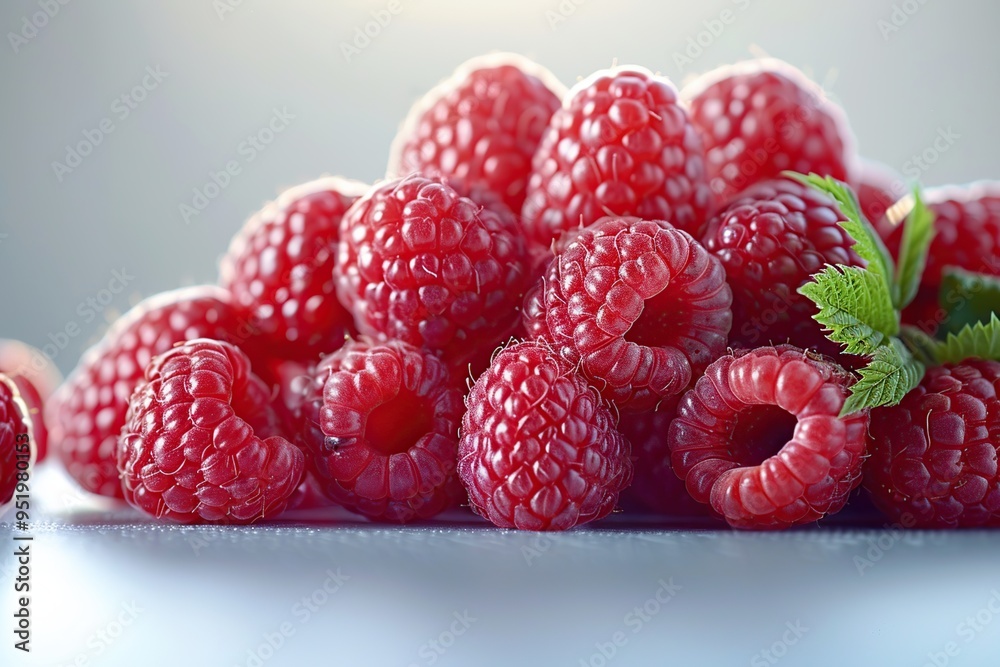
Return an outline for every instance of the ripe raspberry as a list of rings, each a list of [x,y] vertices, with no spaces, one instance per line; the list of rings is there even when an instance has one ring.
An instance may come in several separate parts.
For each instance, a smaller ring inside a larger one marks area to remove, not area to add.
[[[248,343],[267,351],[265,355],[306,359],[334,351],[354,329],[351,314],[336,300],[333,274],[340,222],[349,205],[368,189],[364,184],[335,177],[325,177],[288,190],[253,216],[233,239],[228,252],[221,262],[220,284],[232,293],[233,307],[238,317],[251,323],[257,332]]]
[[[32,430],[32,421],[29,416],[29,408],[21,398],[17,384],[5,374],[0,373],[0,516],[4,513],[7,505],[13,498],[18,483],[17,474],[25,468],[19,468],[19,463],[29,466],[33,465],[36,451]]]
[[[641,411],[653,408],[660,399],[682,392],[705,366],[725,352],[730,325],[732,296],[722,264],[686,233],[659,221],[606,217],[580,232],[550,264],[544,283],[545,321],[549,339],[568,362],[580,364],[581,371],[604,396],[624,410]]]
[[[1000,362],[970,359],[962,363],[929,369],[921,383],[896,406],[874,409],[871,414],[870,459],[866,462],[864,484],[876,504],[887,516],[903,525],[923,528],[1000,527],[1000,474],[998,468],[1000,421]]]
[[[839,346],[827,340],[819,323],[812,319],[818,308],[796,290],[827,264],[859,265],[861,261],[851,248],[853,243],[849,235],[836,224],[845,219],[833,200],[809,187],[790,180],[775,180],[757,184],[746,191],[713,219],[707,227],[704,238],[705,247],[723,263],[733,293],[733,325],[730,340],[732,345],[752,347],[765,343],[782,343],[790,341],[802,347],[812,347],[831,355],[837,354]]]
[[[391,178],[418,172],[425,175],[460,178],[473,187],[480,186],[497,193],[512,210],[519,212],[523,203],[533,155],[551,116],[559,107],[566,88],[547,70],[525,58],[511,54],[495,54],[472,59],[460,66],[451,77],[434,88],[415,104],[393,142],[390,154],[388,173]]]
[[[398,341],[379,343],[361,340],[350,342],[320,362],[302,396],[300,436],[322,490],[331,499],[345,507],[376,520],[404,523],[418,519],[428,519],[458,503],[462,494],[455,472],[458,425],[463,411],[462,396],[444,364],[431,353]]]
[[[946,318],[946,313],[939,306],[939,293],[944,269],[949,266],[1000,277],[1000,181],[984,181],[961,186],[952,186],[929,189],[924,192],[926,205],[935,215],[935,232],[918,292],[914,300],[903,312],[903,323],[914,324],[932,335]],[[893,255],[897,257],[902,235],[902,225],[884,225],[879,230]]]
[[[176,343],[199,337],[225,339],[239,336],[240,326],[231,306],[228,292],[213,286],[198,286],[160,294],[144,300],[115,322],[98,343],[85,352],[75,369],[45,407],[45,420],[56,452],[73,478],[87,491],[115,498],[123,498],[115,460],[115,446],[126,416],[129,399],[146,366],[154,356],[168,350]]]
[[[678,228],[697,235],[711,212],[711,197],[706,176],[702,144],[684,109],[678,104],[676,88],[666,79],[637,66],[599,71],[570,90],[562,108],[554,114],[533,160],[532,172],[522,213],[527,233],[534,241],[546,247],[564,231],[585,226],[608,214],[666,220]]]
[[[836,365],[816,358],[789,344],[738,352],[715,361],[680,402],[676,419],[671,423],[668,438],[672,465],[695,500],[708,504],[735,528],[777,529],[812,522],[840,510],[860,481],[868,418],[866,410],[844,418],[838,416],[854,379]]]
[[[907,192],[902,190],[903,178],[892,169],[880,163],[863,158],[859,160],[854,188],[861,210],[867,220],[877,227],[886,224],[885,217],[887,210],[895,204]]]
[[[305,463],[301,450],[278,435],[277,418],[270,406],[270,391],[250,370],[250,359],[230,343],[201,338],[186,342],[152,359],[130,400],[127,417],[117,448],[117,464],[126,501],[133,506],[153,516],[183,523],[246,524],[273,518],[282,512],[301,481]]]
[[[525,243],[516,220],[480,206],[439,181],[416,177],[384,183],[356,202],[343,217],[335,274],[340,303],[352,310],[361,333],[382,339],[397,339],[438,352],[447,363],[458,367],[505,339],[518,323],[518,308],[529,279]]]
[[[43,415],[44,404],[63,381],[61,374],[50,358],[42,351],[19,341],[7,339],[0,339],[0,372],[8,376],[18,388],[21,397],[27,406],[32,428],[33,439],[37,452],[37,461],[41,462],[47,454],[47,430],[45,426]]]
[[[806,173],[814,172],[848,182],[853,175],[854,141],[843,111],[825,97],[822,89],[789,64],[773,59],[761,59],[724,66],[703,75],[684,88],[681,96],[689,105],[691,118],[703,140],[710,183],[717,202],[721,205],[752,184],[777,177],[786,169]]]
[[[563,530],[604,517],[615,507],[620,492],[630,483],[632,471],[628,444],[615,428],[614,419],[596,391],[571,366],[543,344],[527,342],[511,345],[498,354],[489,369],[476,381],[468,397],[459,446],[459,473],[475,511],[499,527],[529,530]]]
[[[668,438],[669,425],[676,415],[679,396],[665,399],[656,410],[627,415],[619,420],[619,430],[630,444],[635,471],[632,484],[625,492],[625,496],[635,499],[647,509],[675,518],[703,517],[710,514],[706,506],[693,500],[671,466]]]

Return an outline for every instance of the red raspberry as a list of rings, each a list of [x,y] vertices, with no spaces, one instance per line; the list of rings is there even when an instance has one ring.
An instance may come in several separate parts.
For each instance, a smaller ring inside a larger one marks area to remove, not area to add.
[[[860,265],[861,261],[851,248],[853,241],[837,223],[845,219],[832,199],[814,189],[791,180],[778,180],[760,183],[747,190],[709,223],[704,236],[705,247],[723,263],[733,293],[733,324],[730,340],[734,346],[754,347],[763,343],[781,343],[792,341],[802,347],[811,347],[832,355],[838,354],[839,346],[827,340],[819,323],[812,319],[818,308],[808,299],[797,293],[797,289],[828,264]]]
[[[732,296],[722,264],[686,233],[660,221],[606,217],[580,232],[549,266],[544,283],[545,321],[549,339],[568,361],[579,364],[583,375],[622,410],[641,411],[653,408],[660,399],[680,393],[702,369],[725,352],[731,321]],[[530,331],[538,326],[529,323]]]
[[[566,88],[547,70],[523,57],[511,54],[495,54],[472,59],[460,66],[451,77],[430,91],[413,107],[394,141],[390,154],[388,173],[390,177],[405,176],[414,172],[434,176],[460,178],[473,187],[480,186],[497,193],[512,210],[520,212],[523,203],[533,155],[551,116],[559,107]]]
[[[335,275],[340,302],[353,311],[360,332],[381,339],[397,339],[438,352],[446,362],[458,367],[505,339],[518,323],[518,307],[529,279],[528,260],[524,239],[514,219],[483,208],[442,182],[418,177],[384,183],[356,202],[343,217]]]
[[[475,511],[499,527],[529,530],[563,530],[604,517],[615,507],[620,492],[630,484],[632,471],[628,444],[615,428],[614,418],[595,390],[571,366],[543,344],[527,342],[510,345],[496,356],[490,368],[476,381],[468,397],[459,446],[459,473]]]
[[[351,314],[336,300],[333,274],[340,223],[346,209],[369,188],[363,184],[335,177],[325,177],[288,190],[253,216],[233,239],[228,252],[221,262],[220,284],[232,293],[233,306],[237,316],[251,323],[258,333],[248,343],[267,352],[263,355],[305,359],[334,351],[354,329]]]
[[[270,407],[270,390],[250,370],[250,360],[241,350],[228,343],[203,338],[189,341],[153,358],[129,401],[127,418],[117,448],[117,464],[126,501],[154,517],[185,523],[246,524],[273,518],[282,512],[301,481],[305,463],[301,450],[277,434],[277,418]]]
[[[401,523],[433,517],[461,500],[461,487],[455,474],[458,425],[463,411],[462,394],[450,377],[447,367],[433,354],[398,341],[380,342],[352,341],[319,363],[300,401],[302,445],[312,458],[312,467],[325,494],[335,502],[373,519]]]
[[[877,227],[886,224],[885,217],[887,210],[908,192],[903,188],[904,178],[886,165],[874,161],[862,158],[859,162],[854,187],[861,211],[868,221]]]
[[[962,363],[929,369],[921,383],[896,406],[874,409],[871,414],[870,457],[866,463],[864,484],[878,507],[889,517],[907,527],[936,528],[1000,527],[1000,474],[998,468],[1000,421],[1000,362],[970,359]]]
[[[918,326],[932,335],[946,318],[946,313],[940,308],[939,295],[944,267],[956,267],[979,273],[1000,276],[1000,181],[984,181],[961,186],[950,186],[925,190],[925,202],[935,215],[935,232],[918,292],[914,300],[903,312],[903,322]],[[903,225],[884,225],[880,229],[887,246],[894,256],[898,256]]]
[[[668,438],[669,425],[675,416],[679,395],[664,400],[656,410],[622,416],[619,422],[619,430],[631,446],[634,476],[631,486],[624,492],[625,496],[635,499],[646,509],[675,518],[703,517],[710,514],[706,506],[693,500],[682,482],[674,472],[671,466]]]
[[[562,107],[553,116],[533,161],[533,169],[522,214],[528,235],[538,243],[546,247],[564,231],[589,225],[605,215],[638,216],[649,219],[661,219],[696,235],[711,212],[711,194],[708,188],[702,144],[684,109],[678,104],[676,88],[666,79],[636,66],[599,71],[572,89]]]
[[[180,342],[198,337],[233,338],[240,329],[231,306],[228,292],[217,287],[199,286],[160,294],[144,300],[115,322],[98,343],[85,352],[75,369],[45,407],[45,419],[56,452],[73,478],[87,491],[116,498],[123,498],[115,460],[115,446],[126,417],[129,399],[150,360]]]
[[[826,98],[821,88],[806,78],[799,70],[779,60],[761,59],[720,67],[697,78],[682,91],[682,98],[689,103],[691,118],[703,139],[711,190],[720,206],[753,183],[777,177],[785,170],[807,173],[814,172],[848,182],[853,173],[854,141],[842,110]]]
[[[6,506],[13,498],[18,481],[17,476],[20,471],[18,463],[24,461],[29,467],[33,464],[36,450],[32,433],[32,421],[29,416],[29,408],[21,397],[16,382],[4,374],[0,372],[0,516],[4,513]]]
[[[47,453],[47,431],[43,417],[44,404],[63,381],[61,374],[53,362],[44,352],[19,341],[7,339],[0,339],[0,372],[8,376],[18,388],[21,397],[27,406],[31,422],[33,438],[37,452],[37,462],[43,461]]]
[[[868,418],[867,410],[842,418],[838,416],[854,379],[835,364],[817,359],[790,345],[737,352],[714,362],[680,402],[676,418],[670,425],[668,440],[673,467],[695,500],[709,505],[735,528],[777,529],[812,522],[840,510],[860,481]]]

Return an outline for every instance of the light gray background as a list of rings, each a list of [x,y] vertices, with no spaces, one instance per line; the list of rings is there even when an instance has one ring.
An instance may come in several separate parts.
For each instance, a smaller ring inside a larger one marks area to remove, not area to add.
[[[691,73],[764,52],[809,71],[847,110],[863,153],[902,170],[944,130],[959,136],[921,175],[926,185],[1000,177],[997,124],[1000,4],[993,1],[895,0],[915,12],[886,40],[877,21],[892,19],[894,1],[713,0],[706,2],[615,0],[464,2],[400,0],[401,12],[349,63],[339,47],[389,1],[245,0],[221,18],[210,0],[179,2],[71,0],[15,53],[7,35],[38,10],[38,0],[7,0],[0,5],[0,140],[1,335],[43,346],[70,324],[81,329],[55,357],[65,372],[106,321],[141,297],[176,286],[215,280],[215,263],[244,219],[282,188],[329,172],[372,181],[382,174],[389,143],[409,104],[466,58],[490,50],[520,51],[550,68],[567,84],[613,62],[641,64],[679,81]],[[674,577],[683,591],[623,647],[608,665],[771,664],[758,652],[781,641],[787,623],[799,621],[810,630],[780,661],[780,665],[923,664],[956,641],[952,665],[988,665],[998,654],[1000,618],[967,637],[961,624],[991,604],[1000,585],[997,533],[949,534],[819,531],[771,535],[582,530],[549,538],[484,530],[262,528],[243,531],[135,526],[136,514],[103,513],[50,468],[36,490],[49,523],[36,527],[33,605],[36,651],[28,661],[10,649],[8,622],[1,626],[0,664],[68,664],[80,658],[99,665],[247,664],[247,653],[285,621],[299,622],[291,610],[298,599],[319,589],[331,567],[353,578],[265,664],[430,665],[421,647],[448,629],[453,613],[468,609],[478,620],[436,664],[600,665],[594,645],[629,627],[625,615],[655,594],[661,577]],[[177,209],[232,159],[242,172],[188,225]],[[51,165],[106,117],[116,128],[60,183]],[[276,107],[296,117],[252,163],[239,153],[240,143],[266,125]],[[736,17],[684,72],[673,59],[726,8]],[[123,120],[114,99],[138,85],[151,65],[168,76]],[[9,526],[0,531],[0,615],[13,610]],[[86,307],[121,269],[135,278],[92,318]],[[132,601],[143,611],[109,646],[93,640],[97,633],[113,631]],[[874,567],[859,573],[857,559],[875,554]]]
[[[390,140],[411,103],[464,59],[493,49],[522,52],[548,67],[567,84],[613,62],[642,64],[681,83],[685,76],[761,52],[785,59],[808,71],[847,109],[863,153],[902,170],[913,154],[929,149],[941,128],[960,135],[922,176],[928,185],[1000,176],[1000,159],[996,157],[1000,5],[992,1],[897,0],[915,12],[886,40],[877,21],[892,19],[893,1],[714,0],[703,2],[616,0],[507,0],[501,3],[398,0],[400,12],[349,63],[340,50],[389,0],[285,0],[151,1],[69,0],[32,38],[15,52],[8,33],[22,31],[24,19],[39,11],[38,0],[7,0],[0,4],[0,78],[3,100],[0,122],[0,198],[1,336],[20,338],[41,348],[53,336],[67,345],[54,359],[65,373],[108,320],[143,296],[182,285],[215,280],[217,260],[244,219],[280,189],[329,172],[371,181],[382,175]],[[187,225],[178,209],[231,160],[239,161],[242,172]],[[107,117],[115,124],[112,132],[60,182],[51,166]],[[239,151],[240,143],[266,126],[276,107],[296,116],[251,163]],[[703,51],[683,72],[674,60],[725,9],[735,18]],[[114,100],[141,83],[148,66],[158,67],[168,76],[122,120]],[[135,277],[106,307],[92,312],[85,300],[101,297],[116,269]],[[68,340],[57,333],[74,324],[81,333]],[[222,2],[239,5],[219,17]]]

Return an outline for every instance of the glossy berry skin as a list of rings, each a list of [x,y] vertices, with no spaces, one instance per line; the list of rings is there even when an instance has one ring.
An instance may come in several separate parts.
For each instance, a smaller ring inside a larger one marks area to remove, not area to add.
[[[27,407],[31,422],[33,439],[37,453],[37,462],[41,462],[47,454],[47,430],[43,419],[44,404],[62,382],[62,376],[50,357],[42,351],[20,341],[8,339],[0,339],[0,372],[8,376],[17,387],[21,397]]]
[[[377,342],[357,339],[320,361],[303,393],[300,406],[302,446],[310,456],[312,469],[322,491],[334,502],[377,521],[401,523],[430,518],[457,504],[463,494],[455,472],[458,428],[463,410],[462,393],[444,364],[433,354],[399,341]]]
[[[862,157],[859,161],[853,186],[861,211],[869,222],[877,227],[888,223],[884,219],[888,210],[900,199],[908,193],[903,177],[888,166]]]
[[[838,224],[844,217],[833,200],[809,187],[790,180],[775,180],[757,184],[744,192],[709,223],[703,241],[706,248],[724,265],[729,283],[733,291],[733,324],[730,340],[734,346],[752,347],[763,344],[792,342],[799,346],[814,348],[833,356],[839,351],[839,346],[827,340],[819,323],[811,318],[819,311],[810,300],[796,291],[828,264],[860,265],[861,260],[851,248],[853,241]]]
[[[998,468],[1000,421],[1000,362],[970,359],[959,364],[930,368],[919,385],[907,395],[899,405],[874,409],[871,414],[870,457],[865,466],[864,484],[875,503],[889,518],[907,527],[930,528],[1000,527],[1000,474]]]
[[[343,218],[335,272],[339,301],[353,312],[357,328],[364,334],[384,340],[397,339],[438,353],[447,363],[457,367],[508,337],[518,322],[518,309],[529,280],[528,254],[520,228],[512,216],[500,215],[460,195],[449,185],[419,176],[383,183],[353,205]]]
[[[1000,181],[984,181],[965,185],[926,189],[924,193],[926,206],[935,214],[934,235],[917,295],[903,313],[903,322],[915,325],[932,335],[948,316],[940,306],[940,287],[945,267],[956,267],[987,275],[1000,276]],[[892,255],[897,257],[902,235],[902,225],[884,224],[878,228]]]
[[[624,415],[620,418],[618,428],[621,433],[630,444],[634,471],[633,481],[623,495],[636,500],[646,509],[675,519],[701,517],[710,516],[710,510],[704,505],[695,501],[686,490],[684,484],[673,471],[668,443],[669,425],[676,415],[676,409],[680,396],[675,396],[661,402],[656,410]]]
[[[681,95],[688,105],[692,121],[703,140],[712,192],[720,206],[754,183],[778,177],[785,169],[807,174],[812,172],[849,182],[853,174],[854,142],[843,111],[826,98],[821,88],[809,80],[796,68],[775,59],[759,59],[721,67],[704,74],[685,87]]]
[[[579,233],[550,265],[544,279],[544,312],[546,337],[568,362],[578,364],[583,375],[621,410],[636,411],[650,410],[663,398],[681,393],[702,370],[725,351],[731,322],[732,295],[721,263],[685,232],[673,228],[665,222],[607,216]],[[529,319],[528,330],[537,331],[541,325]]]
[[[254,356],[313,359],[337,349],[353,331],[352,315],[337,301],[333,274],[341,219],[349,206],[368,189],[364,184],[336,177],[326,177],[290,189],[250,218],[233,239],[220,267],[220,285],[231,292],[233,307],[238,317],[250,323],[256,331],[247,344],[265,353]]]
[[[29,471],[35,460],[36,451],[32,430],[32,421],[29,415],[29,408],[21,398],[18,388],[15,382],[5,374],[0,373],[0,516],[14,497],[18,481],[18,472]]]
[[[125,499],[129,504],[157,518],[182,523],[247,524],[274,518],[281,513],[301,481],[305,465],[303,452],[279,434],[278,420],[270,406],[270,389],[251,372],[249,358],[234,345],[209,339],[194,339],[153,358],[131,398],[126,421],[117,446],[117,464]]]
[[[154,356],[164,353],[177,343],[200,337],[239,341],[251,330],[240,323],[232,308],[228,292],[213,286],[199,286],[163,293],[144,300],[116,321],[96,344],[85,352],[74,370],[45,406],[45,419],[55,451],[72,477],[87,491],[119,499],[123,497],[115,461],[115,449],[119,433],[124,425],[129,400],[145,369]]]
[[[390,179],[415,173],[463,180],[471,187],[481,187],[497,194],[512,210],[520,212],[524,200],[532,159],[551,116],[559,107],[566,89],[550,72],[523,57],[512,54],[494,54],[467,61],[448,79],[430,91],[413,107],[395,139],[390,154],[388,173]]]
[[[701,141],[678,100],[673,83],[644,69],[630,66],[599,71],[573,88],[559,111],[554,114],[535,156],[522,215],[527,233],[537,243],[546,247],[563,232],[589,225],[607,214],[666,220],[676,227],[697,235],[710,213],[711,203]]]
[[[567,363],[543,344],[522,341],[506,348],[495,357],[491,366],[475,383],[466,401],[468,409],[463,419],[459,452],[459,474],[475,511],[499,527],[529,530],[564,530],[607,516],[615,507],[620,492],[629,485],[632,473],[628,444],[616,429],[614,418],[595,390]]]
[[[838,366],[810,355],[792,346],[785,345],[738,352],[722,357],[709,366],[701,380],[682,398],[668,436],[672,465],[695,501],[708,504],[733,527],[747,529],[778,529],[808,523],[839,511],[861,479],[861,468],[866,449],[867,410],[842,418],[838,416],[854,379]]]

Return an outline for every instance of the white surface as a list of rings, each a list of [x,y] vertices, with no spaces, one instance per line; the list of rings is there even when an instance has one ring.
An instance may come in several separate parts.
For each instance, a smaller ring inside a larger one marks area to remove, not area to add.
[[[283,627],[288,635],[261,665],[603,665],[597,645],[611,642],[618,631],[621,645],[607,665],[770,665],[762,651],[778,643],[773,659],[788,665],[920,665],[955,641],[954,665],[994,665],[1000,643],[1000,533],[865,531],[825,528],[774,534],[659,530],[613,521],[600,528],[550,534],[506,532],[468,522],[408,528],[383,527],[354,522],[337,525],[284,524],[247,528],[182,527],[156,524],[130,511],[87,508],[65,492],[62,479],[50,471],[40,476],[38,489],[49,499],[64,498],[69,508],[47,507],[44,523],[32,526],[32,654],[17,655],[6,627],[0,653],[1,665],[256,665],[250,655]],[[9,620],[14,607],[9,523],[0,533],[4,555],[0,562],[0,612]],[[343,580],[334,594],[322,591],[332,572]],[[455,615],[469,614],[468,629],[452,638],[449,632],[464,628]],[[980,612],[981,631],[965,621]],[[648,603],[651,612],[645,618],[634,610]],[[671,597],[660,581],[679,587]],[[314,596],[312,611],[301,600]],[[429,642],[442,641],[440,653]]]

